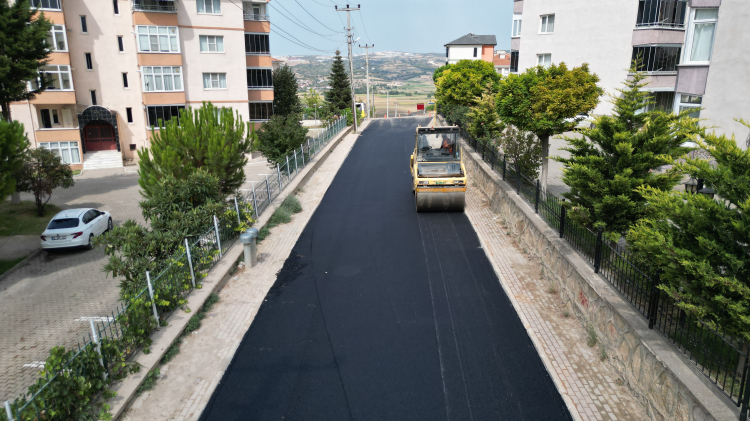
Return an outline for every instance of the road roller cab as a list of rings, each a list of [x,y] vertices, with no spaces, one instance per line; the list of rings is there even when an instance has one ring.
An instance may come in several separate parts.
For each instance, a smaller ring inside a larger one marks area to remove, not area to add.
[[[415,196],[416,211],[421,212],[462,212],[465,206],[466,174],[462,159],[462,155],[459,139],[459,129],[456,125],[445,127],[418,127],[416,131],[415,148],[411,158],[411,171],[413,182],[412,188]]]

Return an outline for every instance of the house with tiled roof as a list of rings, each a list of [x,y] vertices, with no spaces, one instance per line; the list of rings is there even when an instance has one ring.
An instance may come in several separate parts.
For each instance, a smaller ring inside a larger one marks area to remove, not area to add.
[[[453,64],[461,60],[483,60],[492,63],[493,61],[494,49],[497,44],[495,35],[478,35],[470,33],[444,45],[446,48],[446,64]]]

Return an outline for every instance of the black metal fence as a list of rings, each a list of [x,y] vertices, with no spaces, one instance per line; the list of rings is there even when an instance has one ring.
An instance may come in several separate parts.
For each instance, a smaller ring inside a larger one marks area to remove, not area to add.
[[[577,223],[566,217],[565,199],[557,197],[541,189],[539,180],[533,180],[527,177],[495,147],[475,140],[463,129],[460,134],[467,142],[517,194],[528,202],[539,216],[576,250],[594,269],[597,273],[609,283],[648,320],[649,328],[658,330],[680,351],[737,406],[742,405],[741,420],[746,420],[750,391],[746,385],[748,381],[748,359],[747,346],[741,341],[711,327],[680,309],[674,299],[659,288],[658,271],[635,259],[625,246],[604,239],[601,230],[594,231]]]

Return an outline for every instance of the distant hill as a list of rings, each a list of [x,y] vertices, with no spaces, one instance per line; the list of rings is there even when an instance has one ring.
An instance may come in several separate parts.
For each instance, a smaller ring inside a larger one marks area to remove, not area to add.
[[[396,87],[409,83],[432,84],[432,75],[435,69],[445,63],[444,55],[433,53],[374,52],[370,54],[370,77],[371,85],[379,91]],[[289,66],[294,70],[303,91],[312,87],[320,91],[326,90],[328,76],[333,58],[328,56],[287,56],[278,58],[286,61]],[[355,88],[365,87],[365,55],[355,55],[353,62],[354,66]],[[344,60],[348,71],[348,61],[344,55]]]

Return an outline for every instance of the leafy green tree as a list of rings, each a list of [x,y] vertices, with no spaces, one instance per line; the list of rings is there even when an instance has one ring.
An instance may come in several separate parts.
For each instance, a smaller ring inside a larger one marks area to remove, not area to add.
[[[273,104],[274,114],[285,116],[293,114],[300,114],[303,110],[297,92],[299,88],[297,79],[294,73],[289,66],[285,65],[273,71],[273,77],[274,99]]]
[[[614,241],[646,213],[647,203],[637,189],[642,186],[668,191],[680,182],[681,173],[673,168],[663,173],[654,172],[661,166],[673,164],[675,160],[690,151],[681,145],[697,136],[699,130],[695,121],[684,112],[679,114],[667,113],[658,110],[644,111],[653,102],[649,92],[642,90],[648,84],[643,82],[647,75],[634,70],[632,77],[624,81],[625,89],[617,89],[622,94],[614,98],[613,115],[596,117],[593,128],[581,130],[582,136],[564,137],[570,146],[562,149],[571,153],[569,158],[556,157],[552,158],[564,164],[563,181],[570,187],[570,191],[562,195],[569,200],[565,204],[570,218],[588,227],[602,227]]]
[[[311,88],[304,94],[304,99],[306,107],[316,116],[317,116],[321,113],[321,109],[320,109],[322,101],[316,90]]]
[[[16,175],[23,165],[28,147],[29,147],[29,142],[24,132],[24,125],[16,121],[8,122],[4,120],[0,120],[0,200],[4,200],[10,194],[16,192]]]
[[[472,107],[468,115],[469,122],[467,129],[470,134],[477,140],[486,144],[490,142],[498,136],[503,131],[503,126],[496,112],[495,101],[495,96],[491,90],[491,85],[488,84],[487,89],[478,104]]]
[[[441,103],[448,105],[472,106],[477,104],[485,91],[489,88],[492,93],[496,93],[501,77],[495,70],[493,64],[482,60],[462,60],[455,64],[442,67],[436,70],[436,74],[443,69],[436,81],[436,99]]]
[[[446,70],[450,69],[453,65],[451,64],[447,64],[445,65],[437,68],[433,73],[433,82],[436,86],[438,80]]]
[[[467,127],[470,123],[469,114],[471,110],[470,106],[460,105],[444,104],[438,101],[437,106],[438,112],[443,115],[448,123],[457,125],[461,127]]]
[[[518,130],[513,126],[508,126],[497,138],[496,145],[503,149],[508,165],[518,166],[522,174],[533,179],[538,178],[539,168],[542,159],[541,154],[541,146],[533,133]]]
[[[260,150],[270,163],[281,163],[287,155],[300,147],[305,141],[308,130],[300,124],[299,117],[295,115],[287,116],[282,116],[274,115],[268,121],[264,122],[258,135],[259,139]]]
[[[43,148],[35,148],[28,151],[27,157],[16,176],[17,190],[21,192],[29,192],[34,194],[38,216],[45,216],[45,207],[51,198],[54,189],[58,187],[68,188],[74,185],[74,181],[72,175],[72,171],[69,165],[62,162],[61,158],[51,151]]]
[[[146,271],[157,273],[184,243],[184,239],[202,235],[212,225],[213,215],[223,215],[225,206],[222,202],[220,179],[201,168],[189,174],[183,179],[168,174],[158,180],[151,190],[151,196],[139,203],[144,217],[150,226],[143,226],[132,220],[115,227],[105,236],[96,238],[96,244],[102,246],[108,259],[102,269],[114,277],[121,277],[120,297],[131,296],[145,286],[143,277]]]
[[[661,190],[650,186],[642,186],[637,190],[648,201],[649,215],[631,228],[627,237],[632,250],[662,271],[660,278],[663,284],[659,287],[674,298],[681,309],[696,316],[715,329],[723,329],[728,334],[750,341],[750,150],[739,149],[736,139],[705,131],[697,143],[715,159],[715,163],[699,159],[687,158],[685,163],[677,165],[678,170],[686,172],[695,178],[702,179],[715,190],[717,200],[703,195]],[[749,128],[750,122],[737,120]]]
[[[325,93],[325,100],[331,105],[334,110],[339,111],[352,107],[352,93],[348,73],[345,68],[340,52],[337,50],[331,67],[331,71],[329,75],[329,85],[332,88]]]
[[[185,179],[197,170],[203,168],[218,178],[220,192],[226,194],[239,188],[245,179],[243,168],[247,161],[245,154],[251,152],[252,146],[248,123],[244,123],[238,112],[235,116],[230,108],[218,108],[209,103],[204,103],[200,108],[181,110],[179,119],[175,118],[170,120],[158,130],[152,130],[151,147],[138,150],[140,160],[139,181],[144,197],[150,197],[159,180],[167,175],[171,175],[179,179]]]
[[[577,123],[576,119],[580,114],[589,112],[596,107],[604,90],[597,86],[598,76],[590,72],[587,64],[569,70],[564,62],[547,68],[540,66],[527,69],[523,74],[511,74],[501,80],[497,99],[497,107],[499,116],[504,123],[516,126],[520,130],[533,132],[538,138],[542,148],[542,168],[540,180],[542,187],[546,189],[548,168],[549,142],[550,136],[562,133],[573,129]]]
[[[31,9],[28,0],[18,0],[13,2],[8,0],[0,0],[0,82],[0,103],[3,119],[7,121],[11,121],[10,103],[33,99],[35,95],[43,91],[47,85],[43,83],[34,89],[28,90],[28,82],[38,77],[40,68],[45,65],[50,52],[47,40],[52,24],[44,15],[35,9]]]

